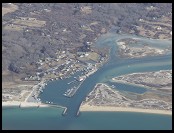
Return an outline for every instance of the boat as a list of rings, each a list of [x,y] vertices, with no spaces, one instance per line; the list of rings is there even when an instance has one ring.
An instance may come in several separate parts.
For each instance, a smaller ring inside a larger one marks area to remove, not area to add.
[[[67,96],[67,94],[65,93],[62,95]]]
[[[72,81],[66,84],[70,84],[74,81]]]
[[[115,86],[113,85],[110,87],[115,88]]]

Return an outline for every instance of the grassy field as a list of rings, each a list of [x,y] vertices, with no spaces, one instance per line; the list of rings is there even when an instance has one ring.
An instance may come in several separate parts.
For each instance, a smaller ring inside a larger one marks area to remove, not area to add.
[[[99,58],[99,54],[94,52],[88,52],[89,55],[87,56],[82,57],[78,57],[78,59],[83,61],[92,60],[97,62]]]
[[[3,16],[8,13],[14,12],[14,11],[18,10],[18,6],[14,4],[9,4],[8,7],[2,7],[2,16]]]
[[[42,27],[47,23],[44,21],[38,20],[34,18],[22,18],[18,19],[14,19],[16,20],[13,22],[15,24],[27,26],[32,27]]]

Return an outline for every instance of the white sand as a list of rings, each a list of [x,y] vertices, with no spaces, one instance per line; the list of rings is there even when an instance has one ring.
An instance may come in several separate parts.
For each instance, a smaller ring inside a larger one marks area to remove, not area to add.
[[[145,109],[136,108],[124,107],[117,107],[101,106],[91,106],[87,104],[83,105],[81,105],[79,110],[82,111],[107,111],[122,112],[135,112],[150,113],[161,114],[172,115],[172,111],[159,110]]]
[[[2,102],[2,106],[19,106],[20,104],[20,107],[39,107],[37,106],[42,107],[49,107],[49,105],[40,103],[28,102],[12,101],[8,101],[6,102]]]

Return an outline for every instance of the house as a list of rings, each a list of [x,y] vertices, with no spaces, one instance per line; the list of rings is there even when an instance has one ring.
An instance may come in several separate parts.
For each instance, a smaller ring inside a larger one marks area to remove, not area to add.
[[[87,53],[85,52],[77,52],[77,55],[82,56],[80,55],[85,55]]]
[[[162,28],[159,26],[158,25],[157,30],[161,30]]]
[[[139,21],[143,21],[143,19],[139,19]]]

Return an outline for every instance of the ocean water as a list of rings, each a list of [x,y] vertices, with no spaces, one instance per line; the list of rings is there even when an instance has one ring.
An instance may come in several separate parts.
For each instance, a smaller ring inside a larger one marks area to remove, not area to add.
[[[24,129],[29,130],[33,129],[40,130],[38,129],[47,130],[108,130],[140,130],[138,129],[147,130],[171,130],[172,128],[172,116],[165,115],[151,114],[140,113],[122,112],[81,112],[79,116],[77,117],[72,117],[66,116],[64,117],[60,114],[62,114],[63,109],[57,108],[24,108],[26,109],[16,108],[11,109],[9,108],[3,108],[2,115],[2,127],[3,129],[12,130],[20,130]]]
[[[172,129],[172,116],[164,115],[150,114],[140,113],[118,112],[80,112],[80,115],[77,117],[76,115],[79,109],[80,104],[94,87],[98,83],[102,83],[110,81],[113,77],[136,72],[147,72],[152,71],[167,70],[172,69],[172,58],[171,54],[167,55],[151,57],[147,57],[139,59],[120,59],[117,55],[117,47],[114,41],[126,37],[136,37],[138,36],[123,35],[121,36],[119,35],[108,34],[98,39],[95,46],[106,46],[111,47],[110,56],[109,61],[96,72],[85,80],[73,97],[69,98],[63,96],[64,92],[70,88],[74,86],[66,84],[74,79],[74,75],[68,79],[50,82],[48,84],[44,90],[39,96],[43,102],[49,101],[55,104],[61,105],[67,107],[67,115],[62,116],[63,109],[53,108],[52,107],[46,108],[22,108],[24,109],[16,108],[3,108],[2,119],[2,128],[5,129]],[[145,92],[144,88],[138,87],[131,90],[137,93],[141,93]],[[145,39],[140,37],[142,39],[157,46],[159,42],[154,40]],[[123,86],[126,91],[130,90],[132,86],[124,86],[119,85],[120,90]],[[165,41],[159,43],[161,48],[163,43],[171,44]]]

